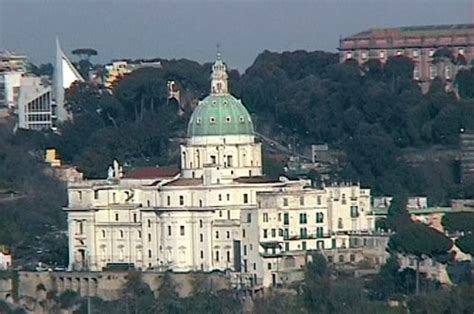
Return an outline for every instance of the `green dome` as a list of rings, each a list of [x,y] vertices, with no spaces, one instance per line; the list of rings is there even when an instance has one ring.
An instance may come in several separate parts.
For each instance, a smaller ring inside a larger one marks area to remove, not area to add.
[[[223,94],[221,95],[211,94],[201,101],[193,113],[188,124],[187,137],[200,136],[212,136],[235,135],[253,135],[254,131],[252,121],[248,112],[242,103],[230,94]]]

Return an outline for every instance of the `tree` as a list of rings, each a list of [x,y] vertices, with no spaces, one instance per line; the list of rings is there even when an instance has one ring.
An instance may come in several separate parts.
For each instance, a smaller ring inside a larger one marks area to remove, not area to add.
[[[446,256],[453,245],[452,241],[442,233],[421,223],[415,222],[411,222],[404,225],[399,225],[396,233],[390,237],[388,246],[391,251],[400,253],[404,255],[410,255],[415,257],[416,261],[416,294],[419,294],[419,287],[420,283],[419,272],[419,267],[420,261],[426,258],[436,258]]]
[[[143,282],[141,272],[131,272],[127,274],[127,280],[123,288],[123,300],[128,313],[150,313],[154,311],[156,305],[154,295],[152,291],[148,285]]]

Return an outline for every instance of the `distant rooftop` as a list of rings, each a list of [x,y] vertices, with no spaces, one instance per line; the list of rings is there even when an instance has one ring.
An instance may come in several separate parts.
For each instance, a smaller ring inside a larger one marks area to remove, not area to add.
[[[179,174],[179,168],[175,167],[148,167],[144,168],[140,168],[132,170],[124,174],[124,179],[154,179],[167,178],[171,178]]]
[[[400,27],[390,28],[372,28],[347,37],[344,39],[359,38],[365,38],[370,37],[377,34],[399,34],[402,36],[418,36],[438,34],[444,33],[447,34],[460,33],[464,33],[471,30],[474,30],[474,24],[447,24],[445,25],[433,25],[411,26]]]

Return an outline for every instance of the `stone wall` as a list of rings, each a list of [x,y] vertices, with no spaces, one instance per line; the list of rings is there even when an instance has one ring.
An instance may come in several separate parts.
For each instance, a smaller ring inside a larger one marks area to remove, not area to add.
[[[128,272],[19,272],[19,280],[18,295],[21,297],[41,298],[41,294],[46,292],[53,291],[60,294],[68,290],[74,291],[84,297],[89,296],[96,296],[106,300],[115,300],[122,297],[122,289],[127,280]],[[194,283],[206,284],[211,289],[215,291],[230,288],[230,277],[222,273],[212,273],[208,274],[194,273],[178,274],[180,273],[170,273],[173,280],[181,297],[187,296],[192,292]],[[159,288],[164,274],[155,272],[142,272],[142,280],[149,285],[154,292]]]

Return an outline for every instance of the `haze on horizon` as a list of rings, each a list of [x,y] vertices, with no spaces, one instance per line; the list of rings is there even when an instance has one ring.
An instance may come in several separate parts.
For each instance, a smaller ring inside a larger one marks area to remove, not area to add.
[[[215,55],[216,44],[220,43],[224,58],[231,67],[243,70],[251,65],[256,56],[265,49],[278,52],[298,49],[336,51],[339,38],[373,27],[388,27],[414,25],[474,23],[473,0],[376,0],[252,1],[248,0],[242,1],[197,1],[87,0],[78,1],[66,0],[0,0],[0,50],[8,50],[26,54],[37,64],[53,61],[56,35],[60,38],[64,50],[68,53],[73,49],[81,47],[91,47],[97,49],[100,54],[91,61],[103,63],[122,58],[187,58],[201,62],[212,61]]]

